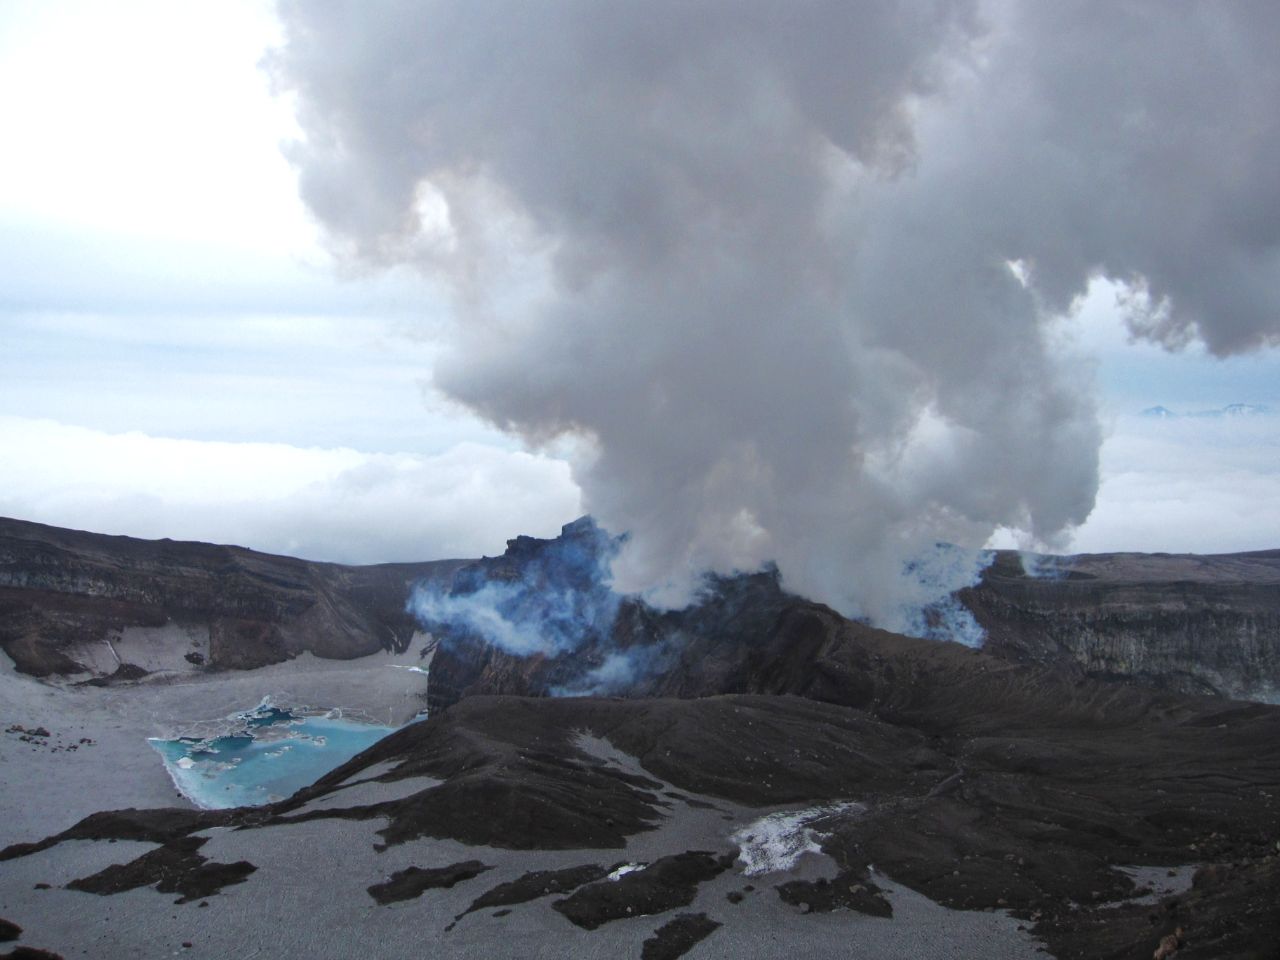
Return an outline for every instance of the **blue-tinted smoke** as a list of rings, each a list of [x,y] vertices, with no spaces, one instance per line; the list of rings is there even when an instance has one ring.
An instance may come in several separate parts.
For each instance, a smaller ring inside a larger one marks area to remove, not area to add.
[[[957,591],[977,585],[983,573],[995,559],[995,551],[967,549],[950,544],[936,543],[931,549],[904,563],[902,569],[901,602],[891,614],[878,619],[874,626],[911,636],[955,642],[974,648],[981,647],[985,641],[985,633],[972,614],[955,596]]]
[[[644,691],[647,681],[661,677],[679,661],[688,629],[720,629],[729,613],[715,611],[738,592],[754,590],[750,576],[707,579],[691,608],[694,618],[678,629],[646,629],[658,614],[639,597],[621,595],[611,587],[610,564],[624,541],[603,531],[588,517],[567,525],[556,540],[544,541],[522,536],[510,541],[503,557],[484,559],[459,571],[450,587],[428,582],[416,586],[406,607],[447,648],[467,644],[491,647],[518,658],[538,656],[559,662],[549,675],[556,680],[545,692],[553,696],[625,695]],[[954,596],[956,590],[975,585],[996,554],[938,544],[902,567],[900,603],[874,626],[916,636],[980,647],[986,638],[973,616]],[[625,623],[618,620],[625,604],[629,613]]]
[[[1034,579],[1055,580],[1061,580],[1066,578],[1069,572],[1066,558],[1060,556],[1040,554],[1028,552],[1020,552],[1019,557],[1023,571],[1029,577]]]
[[[610,586],[609,563],[621,544],[586,518],[566,526],[558,539],[543,542],[524,536],[510,542],[504,557],[481,561],[458,572],[448,590],[437,583],[420,583],[412,592],[406,608],[431,632],[451,642],[463,639],[487,644],[519,657],[541,654],[554,657],[578,650],[585,642],[608,640],[622,599]]]
[[[625,694],[634,690],[639,682],[658,673],[669,662],[664,644],[654,644],[609,652],[599,665],[588,670],[580,677],[568,683],[551,688],[549,692],[551,696],[604,696]]]

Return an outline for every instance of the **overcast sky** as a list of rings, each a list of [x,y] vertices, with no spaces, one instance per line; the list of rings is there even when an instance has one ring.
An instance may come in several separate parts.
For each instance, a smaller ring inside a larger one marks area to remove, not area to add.
[[[492,404],[474,391],[501,381],[459,373],[458,362],[506,362],[458,343],[459,293],[408,257],[334,257],[330,248],[362,237],[333,229],[333,206],[360,182],[352,172],[327,185],[337,196],[316,197],[315,154],[292,158],[311,179],[310,210],[282,145],[317,133],[294,120],[299,96],[316,112],[327,104],[301,51],[285,71],[295,90],[276,94],[261,59],[286,38],[271,3],[241,2],[10,0],[0,10],[0,278],[0,514],[102,532],[229,542],[320,559],[365,562],[492,554],[517,533],[548,535],[595,503],[628,517],[623,502],[596,490],[584,499],[567,460],[573,444],[528,421],[503,406],[545,402],[524,392]],[[1097,423],[1101,438],[1096,504],[1080,526],[1053,542],[1065,549],[1217,552],[1280,547],[1280,416],[1150,418],[1137,414],[1158,404],[1185,415],[1242,403],[1280,409],[1280,361],[1274,348],[1213,357],[1198,341],[1177,353],[1150,342],[1132,343],[1115,302],[1118,289],[1098,280],[1053,329],[1056,354],[1071,355],[1072,378],[1055,389],[1085,397],[1078,416]],[[613,450],[606,443],[593,466],[577,451],[578,478],[601,483]],[[528,189],[532,210],[562,202],[512,173],[509,190]],[[905,203],[889,193],[865,218],[889,217]],[[1026,531],[997,529],[992,544],[1030,543]],[[920,202],[935,171],[921,153]],[[924,127],[916,138],[923,152],[940,132]],[[554,342],[528,362],[553,363]],[[855,303],[860,310],[880,302],[874,289]],[[579,352],[564,362],[589,364],[593,354]],[[438,368],[450,379],[444,391],[432,379]],[[664,451],[628,449],[639,460]]]

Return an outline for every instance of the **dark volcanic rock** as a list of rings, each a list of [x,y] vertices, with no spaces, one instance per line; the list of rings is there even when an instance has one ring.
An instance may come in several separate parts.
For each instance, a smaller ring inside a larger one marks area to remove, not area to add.
[[[154,884],[159,892],[180,893],[179,904],[215,895],[225,886],[242,882],[258,868],[244,860],[228,864],[210,862],[197,851],[207,842],[207,838],[189,836],[173,840],[127,864],[111,866],[88,877],[76,879],[67,884],[67,888],[102,895],[109,895]]]
[[[655,931],[654,935],[645,941],[642,948],[642,960],[675,960],[719,928],[721,924],[709,918],[704,914],[681,914]]]
[[[0,960],[64,960],[62,955],[49,951],[23,946],[18,946],[11,951],[0,955]]]
[[[456,599],[493,584],[510,594],[503,616],[539,631],[560,629],[568,638],[549,645],[550,651],[523,657],[495,647],[463,625],[443,621],[426,623],[439,641],[428,686],[428,705],[433,715],[468,696],[488,694],[531,696],[615,693],[628,696],[698,696],[749,691],[753,660],[775,639],[780,614],[796,605],[814,606],[781,591],[777,570],[735,577],[712,578],[702,599],[687,610],[659,612],[636,598],[613,596],[603,584],[607,561],[617,544],[586,518],[566,526],[560,538],[545,540],[523,537],[510,541],[503,557],[484,559],[459,570],[449,594]],[[631,664],[624,676],[611,679],[597,672],[621,657]],[[543,590],[550,590],[560,601],[551,611],[544,610]],[[572,625],[558,622],[569,609],[577,619]]]
[[[855,871],[845,871],[832,880],[822,879],[811,881],[794,880],[778,885],[776,889],[783,902],[803,908],[805,912],[825,913],[838,909],[849,909],[870,915],[887,918],[892,916],[892,908],[878,887],[863,874]]]
[[[5,919],[0,918],[0,942],[12,941],[20,938],[23,929],[18,925]]]
[[[429,889],[451,888],[458,883],[471,879],[493,868],[475,860],[469,860],[438,868],[421,868],[414,866],[395,872],[386,882],[370,886],[367,891],[379,903],[385,905],[392,902],[414,899]]]
[[[587,517],[564,526],[559,537],[549,540],[521,536],[508,541],[504,555],[482,558],[459,569],[449,585],[436,581],[436,593],[446,609],[434,613],[424,609],[425,625],[438,640],[428,691],[428,708],[431,713],[472,694],[533,695],[529,679],[531,671],[538,675],[537,695],[580,684],[584,674],[603,661],[586,651],[609,648],[621,598],[606,586],[608,562],[618,544]],[[504,620],[527,627],[550,652],[518,657],[490,645],[466,617],[451,616],[448,609],[488,588],[487,601]]]
[[[698,885],[719,875],[733,864],[733,855],[719,856],[703,851],[691,851],[658,859],[641,869],[626,874],[616,880],[603,880],[581,888],[569,897],[555,902],[552,906],[579,927],[592,930],[607,922],[638,916],[656,914],[690,904],[696,895]]]
[[[147,676],[149,672],[143,668],[133,664],[121,663],[112,674],[94,677],[84,682],[84,685],[102,687],[139,680]]]
[[[1273,857],[1257,863],[1213,865],[1198,872],[1193,889],[1186,894],[1167,898],[1156,904],[1133,904],[1055,913],[1034,926],[1034,933],[1047,941],[1055,957],[1067,960],[1120,957],[1150,958],[1167,937],[1177,944],[1177,960],[1249,960],[1280,956],[1280,860]]]
[[[311,791],[302,792],[276,809],[288,811],[374,762],[397,761],[396,778],[426,775],[447,781],[405,798],[361,809],[352,816],[388,816],[391,822],[379,831],[389,845],[423,837],[449,838],[468,844],[520,849],[622,848],[628,835],[651,829],[658,818],[658,797],[647,788],[657,785],[600,764],[570,745],[572,727],[559,725],[560,714],[544,714],[539,703],[508,699],[474,698],[455,714],[403,728],[321,779]],[[308,818],[329,816],[333,811],[317,811]]]
[[[570,892],[585,884],[599,880],[622,864],[607,867],[591,864],[554,870],[529,872],[514,880],[494,887],[471,903],[464,914],[491,907],[509,906],[527,902],[549,895]]]
[[[1105,554],[1047,558],[1043,577],[1028,576],[1017,553],[1000,551],[978,586],[958,594],[987,633],[986,650],[1013,660],[1066,663],[1092,676],[1111,677],[1182,692],[1275,702],[1280,700],[1280,550],[1215,556],[1152,554]]]
[[[417,626],[404,609],[410,586],[419,580],[450,577],[463,562],[456,561],[352,567],[263,554],[240,547],[98,535],[0,518],[0,647],[13,659],[19,671],[36,676],[67,675],[87,672],[82,651],[131,627],[183,626],[206,638],[208,651],[175,651],[175,658],[195,652],[214,668],[251,668],[282,661],[307,650],[321,657],[347,659],[379,651],[405,649]]]
[[[730,697],[689,700],[530,699],[471,697],[441,716],[394,733],[274,810],[284,814],[377,762],[396,762],[396,778],[427,774],[447,781],[412,796],[360,809],[348,815],[390,817],[381,833],[389,844],[426,836],[518,849],[622,848],[627,836],[651,829],[668,802],[657,793],[658,782],[625,773],[576,749],[571,731],[590,731],[637,758],[652,772],[689,790],[752,804],[804,803],[817,799],[841,799],[873,790],[925,792],[953,771],[951,762],[920,735],[841,708],[794,697]],[[318,810],[298,818],[333,816],[337,811]]]
[[[1151,956],[1163,937],[1178,937],[1180,956],[1266,956],[1276,945],[1276,839],[1280,834],[1280,708],[1185,695],[1172,687],[1232,692],[1215,679],[1269,668],[1270,554],[1239,558],[1090,558],[1056,581],[1032,581],[999,560],[982,586],[965,597],[992,636],[990,652],[898,636],[848,621],[830,609],[785,594],[774,572],[716,581],[699,605],[667,614],[629,600],[610,608],[587,576],[580,586],[593,611],[609,609],[608,628],[586,632],[574,653],[518,658],[460,633],[444,635],[431,672],[433,718],[396,732],[289,800],[252,811],[127,811],[93,816],[57,836],[0,851],[0,859],[33,853],[63,839],[140,839],[163,844],[161,850],[79,882],[117,887],[140,879],[186,890],[164,870],[198,877],[207,864],[185,841],[211,825],[257,826],[334,817],[387,820],[380,833],[388,845],[426,836],[517,849],[617,849],[676,810],[668,784],[697,805],[716,798],[761,807],[857,800],[863,807],[823,823],[823,850],[836,861],[836,880],[780,883],[778,895],[810,912],[846,907],[874,913],[888,908],[870,881],[869,867],[954,909],[1009,909],[1046,937],[1058,956]],[[731,866],[723,853],[687,853],[661,859],[614,882],[600,880],[599,865],[530,874],[476,898],[472,910],[573,890],[554,907],[588,930],[610,920],[687,907],[701,883]],[[300,563],[230,552],[227,603],[265,595],[281,602],[274,620],[233,611],[224,626],[245,638],[232,655],[249,657],[312,615],[287,603],[320,592]],[[511,602],[536,611],[540,586],[571,590],[590,565],[555,571],[540,562],[549,542],[520,538],[506,553],[459,573],[463,591],[498,580],[530,587]],[[1124,902],[1136,892],[1116,864],[1174,865],[1208,863],[1190,894],[1153,906]],[[361,774],[387,782],[426,775],[444,781],[399,799],[346,808],[309,804]],[[163,602],[104,589],[101,597],[64,592],[45,625],[86,605],[118,615],[178,615]],[[595,670],[620,651],[640,664],[623,690],[630,699],[544,698],[548,692],[582,689]],[[1240,641],[1238,614],[1253,618],[1243,653],[1192,675],[1178,665],[1200,656],[1214,623]],[[14,627],[22,613],[0,623],[20,655],[62,657],[79,642]],[[647,775],[600,759],[578,746],[586,733],[635,758]],[[416,868],[378,887],[395,896],[434,876]],[[571,525],[565,535],[597,543],[584,525]],[[518,692],[535,698],[481,695],[488,691]]]
[[[64,831],[34,843],[15,844],[0,850],[0,861],[33,854],[49,848],[65,840],[130,840],[165,844],[200,830],[227,824],[241,814],[228,810],[195,810],[180,808],[166,808],[139,810],[131,808],[117,811],[106,811],[93,814]]]

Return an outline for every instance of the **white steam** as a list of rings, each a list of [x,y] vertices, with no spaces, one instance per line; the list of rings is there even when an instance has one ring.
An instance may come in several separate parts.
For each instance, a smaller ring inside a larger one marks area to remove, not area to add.
[[[978,547],[998,526],[1021,530],[1029,543],[1053,544],[1090,514],[1097,489],[1099,437],[1088,370],[1061,349],[1061,316],[1099,275],[1127,285],[1134,334],[1175,344],[1197,336],[1219,354],[1275,343],[1280,332],[1280,112],[1280,6],[1264,3],[1073,2],[661,0],[649,2],[424,0],[380,3],[375,16],[357,0],[281,3],[286,40],[270,64],[281,87],[295,92],[304,141],[290,147],[306,201],[342,253],[377,264],[408,261],[453,280],[460,318],[434,381],[452,397],[534,445],[569,437],[587,508],[607,529],[632,533],[613,570],[617,588],[678,605],[701,570],[752,569],[776,559],[790,589],[888,623],[904,605],[903,564],[939,539]]]

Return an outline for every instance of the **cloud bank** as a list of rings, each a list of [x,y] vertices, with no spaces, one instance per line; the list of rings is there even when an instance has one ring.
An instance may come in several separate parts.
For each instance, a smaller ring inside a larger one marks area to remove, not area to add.
[[[1102,449],[1102,481],[1096,509],[1074,539],[1073,548],[1084,553],[1134,550],[1134,544],[1143,544],[1142,550],[1169,552],[1237,552],[1280,548],[1280,415],[1273,413],[1250,416],[1155,418],[1143,415],[1118,418]]]
[[[531,445],[571,437],[585,505],[608,529],[632,533],[613,570],[618,587],[679,604],[695,572],[779,564],[788,587],[874,620],[899,608],[903,564],[938,539],[978,546],[998,527],[1053,547],[1091,514],[1098,488],[1100,436],[1088,368],[1062,347],[1060,316],[1101,276],[1126,288],[1132,333],[1173,346],[1197,338],[1219,355],[1275,344],[1280,335],[1280,186],[1272,161],[1280,152],[1280,9],[1271,4],[1031,3],[960,0],[782,5],[751,0],[606,4],[585,0],[387,3],[372,17],[354,0],[280,4],[285,40],[270,62],[277,84],[295,94],[304,138],[290,148],[304,199],[344,256],[371,264],[413,263],[453,284],[459,319],[434,374],[438,388]]]
[[[164,438],[138,433],[110,433],[30,418],[0,416],[0,515],[104,533],[229,543],[314,560],[361,563],[472,557],[500,553],[514,528],[552,536],[566,517],[580,513],[579,494],[563,461],[463,442],[438,455],[370,454],[347,448],[303,448],[275,443],[235,443]]]

